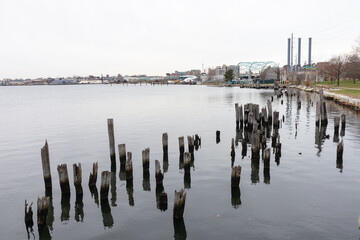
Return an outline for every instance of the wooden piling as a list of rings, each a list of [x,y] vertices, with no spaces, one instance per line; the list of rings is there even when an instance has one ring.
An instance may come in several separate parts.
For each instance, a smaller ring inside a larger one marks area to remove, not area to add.
[[[218,129],[216,132],[216,143],[218,144],[220,141],[220,132]]]
[[[116,166],[115,157],[115,143],[114,132],[114,128],[113,119],[107,119],[108,131],[109,140],[110,156],[112,168],[115,166]]]
[[[243,117],[244,119],[243,114],[243,109],[242,105],[240,105],[239,110],[238,109],[239,113],[240,129],[241,128],[243,127]]]
[[[240,119],[239,120],[240,115],[239,112],[239,108],[238,103],[235,103],[235,108],[236,122],[236,129],[239,129],[239,125]]]
[[[120,163],[121,165],[125,165],[126,161],[126,145],[124,144],[119,144],[118,147],[119,155]]]
[[[39,228],[44,227],[46,224],[46,220],[48,212],[49,203],[50,201],[49,197],[45,197],[47,196],[40,198],[38,196],[37,203],[37,223]]]
[[[160,164],[158,160],[155,160],[155,171],[156,185],[162,185],[163,183],[163,173],[162,175]]]
[[[242,169],[240,165],[238,166],[236,166],[232,168],[231,181],[231,186],[232,188],[239,187],[241,172]]]
[[[334,116],[334,130],[335,134],[338,134],[339,132],[340,121],[340,117],[336,116],[335,118]]]
[[[50,163],[48,146],[47,139],[43,148],[41,148],[41,157],[42,161],[43,175],[46,189],[51,188],[52,188],[52,184],[50,167]]]
[[[166,154],[168,153],[168,135],[167,133],[163,133],[162,137],[163,153]]]
[[[184,210],[186,199],[186,192],[182,189],[178,192],[175,190],[174,204],[173,209],[173,219],[179,219],[183,217]]]
[[[342,161],[343,159],[343,154],[344,144],[342,139],[341,141],[337,146],[337,161]]]
[[[194,137],[190,136],[186,137],[188,138],[188,151],[191,153],[195,152],[194,151]]]
[[[132,157],[132,153],[130,152],[127,153],[127,158],[125,166],[126,177],[126,181],[128,182],[133,180],[133,172]]]
[[[25,218],[24,216],[25,223],[27,230],[29,227],[31,230],[34,224],[33,221],[33,217],[32,204],[33,204],[32,202],[28,208],[27,200],[25,200]]]
[[[89,178],[89,182],[88,184],[90,188],[96,186],[98,171],[98,162],[94,163],[93,162],[93,167],[92,174],[91,172]]]
[[[147,148],[143,150],[142,153],[142,158],[143,168],[143,172],[145,172],[149,170],[150,156],[150,148]]]
[[[102,202],[103,200],[108,201],[109,186],[110,184],[111,176],[111,172],[107,171],[103,171],[101,174],[101,181],[100,194]]]
[[[263,155],[264,164],[264,168],[269,168],[270,166],[270,148],[266,148],[264,151],[264,157]]]
[[[260,130],[257,130],[254,134],[254,131],[252,135],[251,148],[252,155],[251,158],[254,159],[259,159],[260,157]]]
[[[275,128],[279,128],[279,112],[275,111],[274,111],[273,115],[274,115],[273,127]]]
[[[341,114],[341,128],[344,129],[345,129],[346,123],[346,115],[345,114]]]
[[[178,138],[179,140],[179,150],[180,154],[183,154],[185,149],[184,146],[184,136],[182,136]]]
[[[185,152],[184,155],[184,169],[185,173],[190,173],[191,159],[191,154],[187,152]]]
[[[234,138],[232,138],[231,147],[231,157],[233,161],[235,157],[235,143]]]
[[[268,113],[268,121],[270,125],[272,122],[272,113],[273,113],[272,109],[272,105],[270,101],[268,99],[267,103]]]
[[[73,168],[74,184],[76,191],[76,195],[81,195],[83,194],[83,190],[81,185],[82,181],[82,174],[81,163],[78,163],[78,166],[77,164],[73,164]]]
[[[316,126],[319,126],[321,117],[320,110],[320,102],[317,102],[316,105],[316,117],[315,122],[316,120]]]
[[[70,194],[70,188],[68,175],[67,166],[66,164],[62,164],[57,166],[57,170],[58,172],[60,185],[62,194]]]
[[[328,124],[327,113],[326,102],[323,102],[322,105],[322,109],[321,114],[322,112],[321,119],[321,123],[322,125],[326,125]]]

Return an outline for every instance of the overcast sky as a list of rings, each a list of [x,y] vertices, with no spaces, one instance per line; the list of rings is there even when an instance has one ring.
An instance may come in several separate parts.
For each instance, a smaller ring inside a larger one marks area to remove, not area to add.
[[[308,37],[313,37],[313,62],[324,61],[335,55],[351,52],[360,36],[360,0],[331,1],[327,0],[304,0],[300,1],[278,0],[227,0],[221,1],[203,0],[133,0],[129,1],[111,0],[0,0],[0,78],[25,78],[98,75],[133,74],[164,75],[169,72],[197,69],[212,67],[224,64],[236,64],[241,61],[266,61],[271,60],[283,66],[287,61],[287,38],[294,32],[294,60],[297,54],[297,38],[302,37],[302,64],[308,59]]]

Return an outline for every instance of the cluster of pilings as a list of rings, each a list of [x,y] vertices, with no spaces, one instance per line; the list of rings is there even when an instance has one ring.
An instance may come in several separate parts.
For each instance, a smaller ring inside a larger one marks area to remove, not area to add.
[[[101,171],[100,194],[101,209],[103,216],[104,226],[112,227],[113,223],[109,202],[109,189],[117,186],[112,186],[116,170],[116,159],[114,129],[113,119],[108,119],[107,123],[108,127],[111,171]],[[41,150],[41,155],[44,181],[46,192],[46,196],[37,199],[37,219],[39,234],[41,235],[48,230],[46,223],[49,217],[53,219],[52,192],[52,180],[50,166],[50,158],[48,142],[46,141],[44,146]],[[194,166],[194,150],[198,150],[201,146],[201,137],[196,133],[194,136],[187,136],[188,142],[188,151],[185,153],[185,145],[184,136],[179,137],[179,169],[184,169],[184,188],[191,188],[191,173],[190,169]],[[160,162],[155,160],[156,197],[157,207],[162,211],[167,210],[168,204],[168,198],[163,185],[164,174],[168,167],[168,133],[162,134],[163,156],[163,167],[164,173],[161,170]],[[134,206],[133,191],[133,175],[132,152],[126,152],[126,144],[118,144],[119,159],[120,165],[120,180],[126,180],[126,187],[129,197],[129,205]],[[68,220],[70,208],[70,194],[71,192],[67,164],[62,164],[57,166],[57,170],[59,178],[59,183],[61,191],[61,203],[62,207],[61,220]],[[81,163],[73,164],[73,176],[76,195],[75,209],[76,213],[75,219],[83,221],[83,205],[82,170]],[[173,219],[184,224],[182,219],[185,205],[186,193],[182,188],[179,192],[175,191],[175,197],[173,209]],[[143,189],[150,192],[150,148],[147,148],[142,151],[143,181]],[[94,162],[92,171],[89,176],[88,184],[91,194],[94,198],[96,203],[99,205],[99,199],[98,192],[96,187],[98,171],[98,162]],[[25,223],[28,234],[33,232],[33,220],[32,203],[29,205],[25,199]],[[50,211],[52,216],[48,216]]]

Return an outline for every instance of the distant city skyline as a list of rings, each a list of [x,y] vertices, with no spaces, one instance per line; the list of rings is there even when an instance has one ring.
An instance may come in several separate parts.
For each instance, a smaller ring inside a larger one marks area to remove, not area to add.
[[[222,1],[170,1],[161,0],[147,1],[143,0],[125,1],[68,0],[58,1],[32,0],[2,0],[0,4],[0,30],[2,34],[0,41],[0,79],[9,78],[27,78],[81,76],[108,74],[112,76],[119,74],[126,75],[137,75],[142,74],[163,76],[170,72],[215,67],[223,64],[234,65],[241,61],[273,61],[282,66],[287,64],[287,39],[294,33],[294,64],[297,56],[297,38],[302,37],[302,64],[307,60],[308,37],[313,37],[312,62],[326,61],[335,55],[349,53],[360,37],[360,19],[358,12],[360,1],[354,0],[345,0],[341,2],[304,0],[297,3],[290,3],[284,0],[272,1],[261,0],[244,2],[232,0]]]

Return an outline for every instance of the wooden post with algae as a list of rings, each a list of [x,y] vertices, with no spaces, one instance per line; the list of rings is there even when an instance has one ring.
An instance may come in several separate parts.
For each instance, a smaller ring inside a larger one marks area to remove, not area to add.
[[[182,189],[178,192],[175,190],[174,204],[173,209],[173,219],[181,219],[183,216],[185,204],[186,198],[186,192]]]

